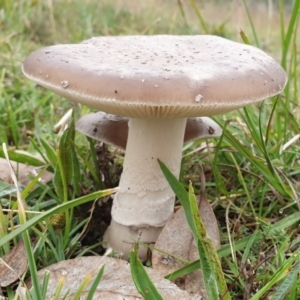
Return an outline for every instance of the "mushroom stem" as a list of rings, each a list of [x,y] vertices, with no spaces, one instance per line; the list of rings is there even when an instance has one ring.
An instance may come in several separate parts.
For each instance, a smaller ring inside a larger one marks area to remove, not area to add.
[[[160,119],[152,118],[150,119],[130,119],[129,124],[129,131],[125,157],[123,167],[123,172],[120,181],[119,190],[114,198],[112,210],[112,222],[106,233],[105,238],[109,245],[117,251],[122,253],[126,257],[132,246],[133,242],[139,239],[139,232],[141,231],[140,241],[147,243],[154,243],[156,240],[161,230],[173,213],[175,196],[159,167],[158,159],[164,162],[175,176],[179,177],[182,154],[182,148],[187,118],[175,119]],[[144,256],[140,250],[140,256]]]

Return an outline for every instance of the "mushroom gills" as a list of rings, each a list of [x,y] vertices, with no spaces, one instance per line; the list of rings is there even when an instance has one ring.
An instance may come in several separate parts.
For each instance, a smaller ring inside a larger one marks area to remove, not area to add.
[[[89,137],[94,139],[117,147],[125,150],[128,136],[128,126],[129,118],[106,113],[100,111],[87,114],[80,118],[76,123],[76,130]],[[222,132],[222,128],[212,119],[208,117],[197,117],[193,118],[188,118],[185,130],[184,143],[186,143],[198,139],[212,138],[221,136]]]

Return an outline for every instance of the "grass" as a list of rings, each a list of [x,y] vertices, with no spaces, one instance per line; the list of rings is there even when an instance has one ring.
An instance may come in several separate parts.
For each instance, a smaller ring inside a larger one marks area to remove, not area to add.
[[[110,191],[96,192],[101,188],[109,189],[117,185],[123,155],[104,149],[100,149],[112,162],[103,166],[106,171],[106,182],[102,182],[94,167],[96,153],[93,142],[88,143],[85,138],[69,130],[60,138],[52,132],[53,127],[67,110],[72,107],[76,118],[88,112],[87,108],[75,106],[48,91],[38,88],[22,76],[20,68],[23,60],[33,50],[46,45],[57,43],[73,43],[96,35],[147,34],[186,34],[211,33],[242,41],[239,30],[243,31],[249,43],[257,46],[272,54],[287,71],[289,82],[282,95],[265,101],[260,105],[215,118],[224,128],[224,133],[220,140],[206,142],[196,141],[185,146],[180,180],[187,191],[191,179],[197,195],[200,188],[200,174],[199,163],[203,164],[207,184],[206,193],[212,204],[219,223],[223,247],[218,251],[229,294],[232,299],[293,299],[300,298],[299,259],[299,229],[300,161],[299,138],[289,146],[284,146],[300,133],[299,96],[299,1],[270,1],[268,6],[256,1],[226,1],[226,6],[215,0],[215,5],[202,1],[148,1],[142,4],[135,1],[116,1],[114,5],[109,1],[88,0],[84,2],[78,0],[62,1],[50,1],[0,0],[0,142],[7,144],[9,156],[19,162],[29,161],[36,165],[45,164],[31,158],[26,153],[42,153],[47,163],[45,169],[55,173],[55,180],[46,185],[36,178],[26,187],[20,187],[20,194],[8,184],[0,183],[0,256],[6,255],[23,235],[27,252],[31,259],[27,275],[36,280],[34,266],[39,269],[65,259],[98,251],[100,237],[93,240],[93,244],[83,244],[83,239],[92,220],[91,215],[78,212],[77,208],[85,202],[91,201]],[[15,297],[15,286],[6,289],[9,300]],[[40,291],[32,291],[30,298],[41,299]],[[0,155],[4,156],[5,149],[1,148]],[[24,199],[26,206],[20,205]]]

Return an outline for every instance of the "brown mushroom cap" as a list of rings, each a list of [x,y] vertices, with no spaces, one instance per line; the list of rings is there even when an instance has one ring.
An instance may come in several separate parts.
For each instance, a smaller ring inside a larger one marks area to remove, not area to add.
[[[94,113],[90,113],[80,118],[76,123],[76,130],[89,137],[113,145],[125,150],[128,136],[128,124],[129,118],[125,117],[122,117],[102,112],[96,112]],[[210,118],[206,117],[199,117],[195,118],[188,118],[185,131],[184,141],[185,143],[196,139],[203,138],[201,139],[218,137],[222,134],[222,130],[220,126]]]
[[[125,150],[128,137],[128,124],[129,118],[125,117],[122,117],[102,112],[96,112],[85,115],[78,120],[75,125],[77,131],[89,137],[105,143],[113,145]]]
[[[24,62],[23,71],[26,76],[40,85],[72,101],[81,103],[99,110],[118,115],[136,118],[149,117],[185,117],[208,116],[227,112],[275,95],[281,92],[285,85],[287,80],[285,72],[275,60],[260,50],[254,47],[230,41],[220,37],[206,35],[190,36],[179,36],[159,35],[157,36],[135,36],[99,37],[90,39],[79,44],[50,46],[33,52]]]

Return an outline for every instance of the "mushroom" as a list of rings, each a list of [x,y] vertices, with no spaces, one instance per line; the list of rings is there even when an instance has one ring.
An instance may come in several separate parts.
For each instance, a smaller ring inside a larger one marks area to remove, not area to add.
[[[76,123],[76,130],[89,137],[105,143],[110,144],[125,150],[128,136],[128,124],[129,118],[114,115],[103,112],[97,112],[93,113],[90,113],[80,118]],[[216,137],[220,136],[222,133],[221,127],[214,121],[210,118],[206,117],[199,117],[197,118],[188,118],[186,128],[185,127],[184,143],[197,139],[202,138],[202,139]]]
[[[70,100],[101,111],[130,118],[128,124],[129,130],[125,156],[119,189],[114,198],[112,210],[112,221],[104,237],[111,247],[127,256],[132,246],[132,242],[138,239],[145,243],[154,243],[166,222],[172,216],[175,197],[160,169],[157,160],[163,161],[175,176],[179,177],[183,142],[187,118],[216,115],[225,113],[260,101],[278,94],[283,90],[287,80],[286,73],[274,59],[255,47],[230,41],[220,37],[207,35],[185,36],[157,35],[159,36],[135,36],[99,37],[90,39],[79,44],[50,46],[31,53],[24,62],[23,71],[26,76],[38,84]],[[144,247],[140,247],[140,255],[143,259],[147,253]]]

